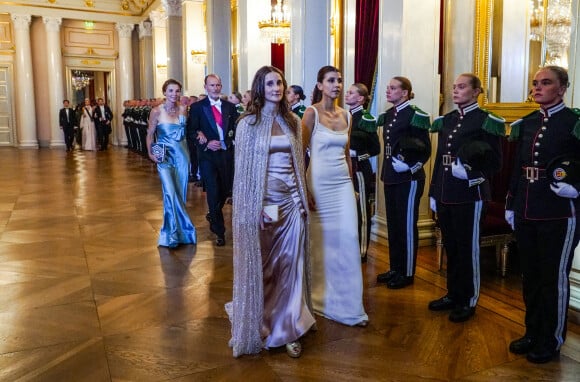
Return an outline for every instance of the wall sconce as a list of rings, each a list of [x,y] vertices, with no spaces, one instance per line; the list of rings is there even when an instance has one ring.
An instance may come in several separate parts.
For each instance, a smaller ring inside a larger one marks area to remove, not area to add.
[[[206,63],[207,53],[206,51],[200,50],[195,50],[195,49],[191,51],[191,54],[193,63],[198,64],[204,64]]]

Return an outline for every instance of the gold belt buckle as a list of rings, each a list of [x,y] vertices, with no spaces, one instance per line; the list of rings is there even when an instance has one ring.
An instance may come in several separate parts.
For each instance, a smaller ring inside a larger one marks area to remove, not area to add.
[[[526,167],[526,179],[530,180],[530,182],[532,182],[539,179],[539,168],[537,167]]]
[[[450,166],[452,163],[452,156],[447,154],[444,154],[442,157],[442,161],[444,166]]]

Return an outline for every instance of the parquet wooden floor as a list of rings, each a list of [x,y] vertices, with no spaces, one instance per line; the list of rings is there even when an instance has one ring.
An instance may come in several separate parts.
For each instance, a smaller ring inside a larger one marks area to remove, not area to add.
[[[75,152],[67,155],[64,150],[0,148],[0,381],[346,381],[580,381],[580,329],[572,323],[559,361],[535,366],[508,352],[508,343],[523,333],[523,315],[518,273],[512,269],[505,279],[496,275],[491,254],[482,259],[482,296],[474,319],[458,325],[448,321],[446,313],[429,312],[427,302],[445,293],[445,276],[435,268],[435,248],[421,248],[415,285],[401,290],[390,290],[375,282],[376,274],[387,269],[387,248],[373,242],[368,263],[364,264],[365,305],[371,321],[368,328],[350,328],[318,317],[318,330],[303,338],[303,357],[291,360],[281,348],[234,360],[227,345],[230,328],[223,306],[232,296],[231,235],[224,248],[216,248],[204,217],[206,209],[202,189],[190,185],[188,208],[198,231],[198,246],[186,246],[173,250],[157,248],[156,243],[162,216],[160,184],[153,163],[121,147],[104,152]],[[231,209],[228,205],[225,218],[229,221]]]

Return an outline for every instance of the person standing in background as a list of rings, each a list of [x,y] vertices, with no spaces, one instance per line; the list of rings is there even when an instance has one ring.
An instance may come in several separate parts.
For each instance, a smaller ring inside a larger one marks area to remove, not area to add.
[[[410,80],[398,75],[390,80],[386,92],[387,101],[394,105],[379,117],[378,125],[383,126],[384,158],[381,174],[384,187],[388,237],[390,270],[377,276],[377,282],[385,282],[390,289],[399,289],[413,284],[415,275],[418,241],[418,231],[417,227],[420,199],[423,194],[425,183],[424,163],[429,159],[431,152],[431,144],[429,136],[429,130],[431,126],[429,115],[410,103],[414,96]]]
[[[574,256],[574,249],[579,245],[580,233],[577,217],[580,206],[579,192],[580,188],[580,110],[567,108],[562,99],[569,85],[568,74],[564,68],[556,66],[546,66],[536,73],[533,81],[532,94],[540,109],[511,124],[510,140],[517,142],[516,151],[508,194],[506,200],[506,221],[514,228],[523,277],[523,298],[525,305],[525,336],[510,342],[509,351],[516,354],[526,354],[530,363],[545,363],[557,357],[566,338],[568,309],[570,297],[570,282],[569,277]]]
[[[439,299],[431,301],[428,306],[429,310],[438,311],[450,310],[449,320],[456,323],[466,321],[474,315],[479,296],[480,284],[480,226],[484,203],[491,200],[490,175],[500,170],[502,161],[501,141],[505,134],[505,120],[479,108],[477,101],[479,94],[483,92],[480,79],[472,73],[465,73],[458,76],[453,85],[453,102],[457,105],[457,109],[434,120],[431,131],[438,132],[438,145],[429,192],[431,209],[437,214],[447,258],[447,294]],[[466,158],[462,158],[459,154],[463,148],[474,143],[487,146],[492,153],[486,170],[482,171],[463,164]]]
[[[82,150],[97,151],[96,135],[95,126],[93,119],[93,108],[91,105],[90,99],[86,98],[84,101],[84,105],[81,111],[81,116],[79,126],[82,130]]]
[[[74,147],[74,140],[75,128],[77,128],[77,122],[75,113],[74,109],[69,107],[69,100],[64,99],[63,104],[63,108],[59,112],[59,124],[61,129],[63,130],[65,143],[67,152],[72,151]]]
[[[367,87],[361,83],[355,83],[349,87],[345,95],[345,104],[349,106],[352,117],[352,126],[350,134],[350,157],[352,162],[353,176],[353,185],[358,197],[357,209],[358,215],[358,227],[361,262],[367,262],[367,252],[370,241],[371,223],[371,195],[374,191],[373,183],[374,179],[374,172],[369,158],[378,155],[380,151],[380,142],[377,134],[376,119],[362,107],[369,101],[369,95]]]
[[[103,151],[107,150],[109,142],[109,136],[112,131],[111,123],[113,118],[113,114],[109,106],[105,104],[103,98],[97,98],[97,105],[93,112],[93,120],[95,121],[95,125],[97,133],[97,146],[99,147],[99,151]]]
[[[291,85],[286,92],[286,99],[290,106],[292,111],[301,118],[303,117],[306,107],[301,102],[306,98],[302,87],[298,85]]]

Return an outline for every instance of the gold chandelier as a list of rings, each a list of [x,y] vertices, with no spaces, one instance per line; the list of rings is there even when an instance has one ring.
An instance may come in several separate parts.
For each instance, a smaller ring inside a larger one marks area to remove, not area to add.
[[[72,73],[72,85],[74,90],[78,91],[83,89],[90,84],[90,83],[93,78],[90,74],[89,72],[78,70],[73,70]]]
[[[277,0],[275,5],[272,8],[269,18],[259,21],[258,25],[262,35],[266,39],[267,39],[273,43],[279,44],[288,43],[290,40],[291,23],[290,22],[290,12],[287,3],[283,0]]]

